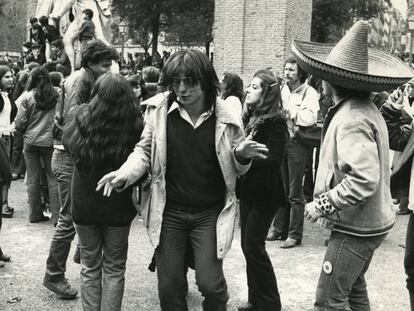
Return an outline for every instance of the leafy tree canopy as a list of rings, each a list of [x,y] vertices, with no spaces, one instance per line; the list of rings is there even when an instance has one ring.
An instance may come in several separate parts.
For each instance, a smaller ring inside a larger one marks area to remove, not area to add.
[[[319,0],[313,0],[312,23],[312,41],[323,42],[335,42],[343,35],[342,31],[349,28],[356,19],[369,19],[378,16],[383,11],[385,2],[390,6],[392,6],[390,0]]]
[[[161,31],[165,33],[165,39],[169,42],[176,44],[203,43],[210,42],[212,29],[214,10],[214,0],[113,0],[114,13],[129,23],[129,36],[137,41],[147,51],[151,46],[153,55],[157,49],[158,36]]]

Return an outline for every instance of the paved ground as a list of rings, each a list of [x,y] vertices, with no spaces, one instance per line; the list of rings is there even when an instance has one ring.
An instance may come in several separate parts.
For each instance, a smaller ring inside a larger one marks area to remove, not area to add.
[[[20,179],[12,185],[10,199],[11,205],[15,207],[16,213],[14,219],[4,219],[3,227],[0,238],[3,250],[12,256],[12,262],[0,270],[0,310],[45,311],[66,310],[64,311],[82,310],[80,300],[64,301],[58,299],[41,285],[50,242],[54,229],[51,223],[33,224],[28,223],[26,187]],[[294,311],[311,310],[317,281],[325,248],[322,243],[329,233],[321,231],[318,226],[306,223],[305,228],[304,246],[289,250],[283,250],[278,247],[281,242],[269,242],[268,249],[276,272],[284,310]],[[405,278],[402,264],[404,249],[398,245],[404,241],[405,230],[408,218],[404,216],[398,216],[395,228],[389,235],[381,248],[377,251],[367,275],[368,288],[373,311],[409,311],[407,292],[405,288]],[[123,310],[146,311],[159,310],[156,281],[156,275],[148,271],[147,267],[152,255],[152,250],[144,229],[137,218],[133,224],[130,237],[129,256],[126,277],[126,286],[123,303]],[[239,232],[237,232],[232,249],[225,261],[225,271],[230,293],[229,310],[234,310],[236,306],[245,300],[247,296],[244,261],[240,246]],[[190,272],[189,277],[191,285],[189,299],[190,310],[200,310],[201,298],[194,284],[194,275]],[[70,260],[68,264],[67,277],[73,285],[79,287],[79,267]],[[21,301],[14,304],[7,303],[7,300],[20,295]],[[70,258],[74,252],[72,247]]]

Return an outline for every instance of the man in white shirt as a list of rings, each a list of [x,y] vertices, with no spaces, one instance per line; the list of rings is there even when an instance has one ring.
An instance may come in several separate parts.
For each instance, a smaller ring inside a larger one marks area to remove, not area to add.
[[[289,58],[286,62],[284,71],[285,79],[285,84],[281,90],[282,104],[288,115],[288,128],[291,139],[287,148],[289,177],[289,201],[291,209],[289,227],[288,238],[281,246],[281,248],[291,248],[301,244],[303,233],[303,225],[305,200],[303,190],[303,182],[305,171],[306,159],[309,154],[308,146],[303,143],[298,135],[298,131],[300,127],[309,127],[316,124],[319,107],[319,96],[316,90],[306,83],[307,74],[296,62],[293,58]]]

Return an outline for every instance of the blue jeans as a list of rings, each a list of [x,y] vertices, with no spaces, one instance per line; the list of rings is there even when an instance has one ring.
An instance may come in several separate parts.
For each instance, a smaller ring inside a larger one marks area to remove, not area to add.
[[[295,139],[291,139],[287,149],[289,180],[289,202],[291,207],[289,229],[288,237],[295,239],[302,239],[303,233],[305,200],[303,188],[304,177],[308,154],[309,154],[308,147]]]
[[[320,275],[316,293],[316,298],[314,310],[319,311],[349,310],[356,311],[367,311],[371,310],[364,276],[369,267],[370,263],[375,251],[381,245],[387,234],[371,237],[358,237],[334,231],[331,234],[328,246],[326,251],[322,270]]]
[[[404,262],[405,271],[407,276],[407,288],[409,292],[411,304],[411,310],[414,310],[414,214],[411,212],[407,228],[406,241],[405,255]]]
[[[217,311],[226,310],[226,304],[228,300],[227,286],[222,269],[222,260],[217,259],[216,226],[219,210],[212,210],[196,213],[190,213],[186,211],[168,208],[168,203],[163,217],[160,243],[155,252],[158,277],[158,285],[160,304],[163,311],[188,311],[186,299],[188,287],[186,275],[187,270],[186,261],[186,255],[190,244],[194,254],[195,274],[197,286],[204,297],[203,310],[208,311]]]
[[[240,202],[241,242],[243,253],[246,259],[246,267],[249,296],[249,302],[262,311],[281,311],[281,303],[276,278],[272,264],[265,247],[265,240],[275,212],[275,206],[257,206],[256,202],[247,199]]]
[[[83,311],[121,311],[124,289],[126,264],[128,247],[128,240],[130,229],[130,225],[122,227],[115,227],[92,225],[74,225],[78,234],[80,248],[81,264],[81,294]]]
[[[64,280],[64,276],[66,269],[66,264],[71,245],[76,232],[74,227],[71,215],[71,199],[70,195],[71,189],[71,183],[73,171],[73,164],[69,153],[62,150],[55,149],[52,156],[52,169],[57,181],[58,191],[61,207],[57,224],[52,240],[46,265],[45,279],[52,282],[59,282]]]
[[[52,220],[57,223],[58,214],[60,209],[60,205],[56,178],[55,177],[52,172],[51,165],[53,151],[53,147],[42,147],[31,145],[24,143],[24,153],[27,171],[27,188],[30,210],[29,217],[30,221],[36,221],[43,217],[43,212],[41,206],[40,180],[42,167],[41,166],[41,161],[43,161],[45,172],[46,172],[50,203],[50,207],[52,214]]]

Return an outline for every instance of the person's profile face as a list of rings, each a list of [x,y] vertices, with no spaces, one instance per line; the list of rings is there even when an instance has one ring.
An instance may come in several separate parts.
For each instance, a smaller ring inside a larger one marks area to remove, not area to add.
[[[414,96],[414,85],[413,85],[409,83],[407,85],[407,95],[411,98],[413,98]]]
[[[104,59],[95,64],[90,62],[88,64],[89,68],[93,71],[96,76],[99,76],[106,73],[110,71],[112,64],[112,60],[110,59]]]
[[[142,91],[141,93],[141,88],[138,84],[138,86],[134,86],[133,89],[134,94],[136,98],[140,98],[141,96]]]
[[[284,70],[284,76],[287,83],[295,83],[299,81],[300,79],[298,72],[298,68],[296,63],[286,63]]]
[[[323,80],[322,81],[322,93],[326,96],[332,97],[333,96],[333,92],[332,88],[328,82]]]
[[[261,79],[257,77],[254,77],[249,85],[246,90],[245,102],[248,106],[253,107],[255,107],[260,101],[263,91],[263,90],[261,86]]]
[[[51,45],[51,50],[53,53],[57,53],[59,50],[59,48],[53,45]]]

